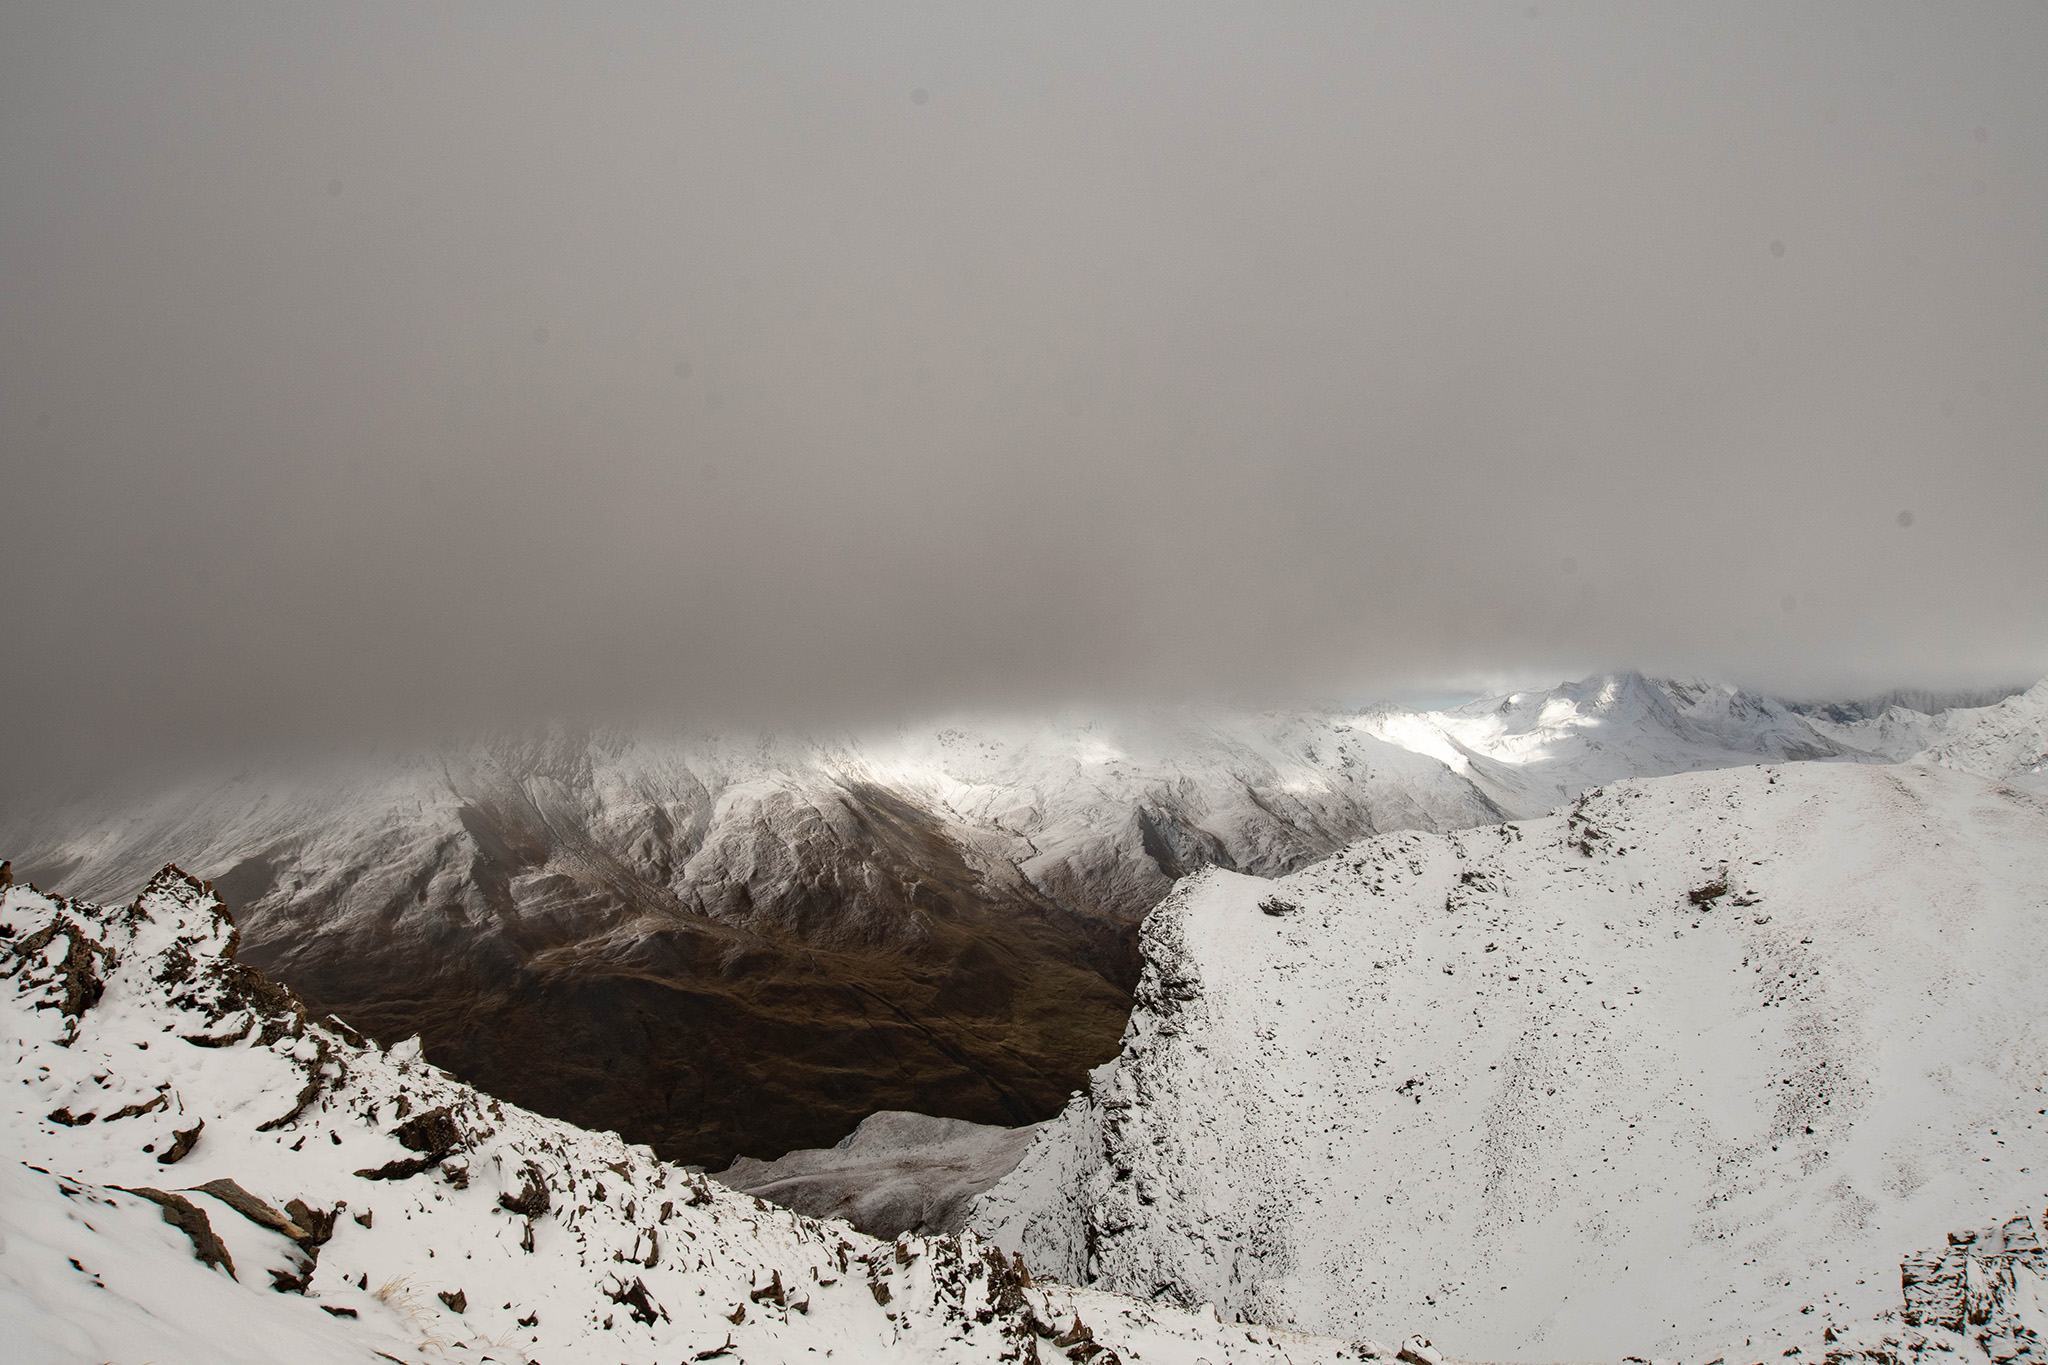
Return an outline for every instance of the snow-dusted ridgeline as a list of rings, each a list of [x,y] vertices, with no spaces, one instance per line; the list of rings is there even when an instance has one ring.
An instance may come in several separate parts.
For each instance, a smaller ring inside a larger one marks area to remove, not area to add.
[[[1895,763],[1917,760],[2000,778],[2048,794],[2048,680],[1987,706],[1950,708],[1930,714],[1894,704],[1873,717],[1837,723],[1818,716],[1812,718],[1814,727],[1843,745],[1869,751]]]
[[[132,906],[109,910],[9,886],[0,899],[0,1011],[5,1018],[6,1100],[0,1111],[0,1339],[10,1362],[419,1362],[865,1361],[1331,1361],[1360,1358],[1358,1347],[1030,1280],[1020,1264],[971,1237],[905,1237],[890,1245],[738,1195],[608,1134],[587,1132],[490,1100],[424,1063],[415,1043],[383,1051],[362,1045],[343,1024],[311,1020],[297,998],[232,960],[235,933],[203,885],[167,868]]]
[[[1213,869],[1183,883],[1147,922],[1147,967],[1122,1052],[970,1212],[969,1225],[1064,1277],[1332,1333],[1423,1330],[1473,1357],[1588,1360],[1657,1355],[1760,1359],[1896,1304],[1900,1254],[2048,1200],[2048,1009],[2048,803],[2010,785],[1940,768],[1808,763],[1621,782],[1552,817],[1466,832],[1375,837],[1275,884]]]
[[[168,861],[214,881],[239,921],[246,959],[387,1041],[419,1032],[430,1058],[502,1097],[654,1144],[666,1155],[712,1164],[833,1143],[874,1110],[906,1109],[1007,1126],[1047,1117],[1117,1043],[1136,976],[1135,923],[1184,873],[1211,864],[1269,877],[1300,868],[1367,833],[1468,828],[1614,774],[1746,763],[1829,747],[1800,721],[1733,689],[1615,676],[1448,713],[1164,711],[1123,719],[957,723],[841,738],[564,734],[444,752],[410,762],[197,778],[148,799],[87,800],[0,832],[0,852],[44,885],[100,900],[125,898]]]
[[[1852,746],[1840,744],[1777,701],[1729,685],[1682,679],[1650,679],[1636,673],[1619,673],[1478,700],[1452,709],[1428,713],[1384,708],[1361,718],[1361,729],[1435,759],[1473,784],[1509,817],[1543,815],[1594,786],[1617,780],[1768,762],[1868,758]]]

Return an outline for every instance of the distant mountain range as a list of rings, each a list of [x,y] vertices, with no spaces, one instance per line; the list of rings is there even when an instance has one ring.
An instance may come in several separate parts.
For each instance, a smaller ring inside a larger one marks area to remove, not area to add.
[[[1299,870],[1362,836],[1400,830],[1444,832],[1538,814],[1617,778],[1800,760],[1868,762],[1892,756],[1915,721],[1838,722],[1730,687],[1615,674],[1435,712],[1158,712],[1118,719],[954,723],[858,737],[554,734],[441,751],[401,765],[245,772],[39,810],[0,834],[19,875],[64,894],[119,900],[171,861],[211,881],[238,921],[244,957],[377,1038],[422,1036],[428,1057],[493,1094],[708,1165],[830,1144],[875,1110],[905,1110],[1008,1126],[1048,1118],[1118,1044],[1138,977],[1137,924],[1180,878],[1207,865],[1267,878]],[[1940,736],[1926,747],[2021,768],[2045,704],[2039,687],[1970,721],[1959,711],[1911,733]]]

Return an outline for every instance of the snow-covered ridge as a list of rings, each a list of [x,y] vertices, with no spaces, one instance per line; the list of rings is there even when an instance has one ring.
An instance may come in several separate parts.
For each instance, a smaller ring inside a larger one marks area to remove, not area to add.
[[[1546,813],[1595,785],[1627,778],[1772,762],[1868,757],[1831,739],[1779,702],[1726,684],[1619,673],[1478,700],[1450,710],[1433,712],[1386,710],[1373,714],[1366,727],[1380,738],[1436,758],[1475,785],[1506,813],[1520,818]]]
[[[1874,716],[1841,724],[1815,718],[1815,727],[1844,745],[1866,750],[1894,762],[1923,761],[2000,778],[2048,793],[2048,679],[2031,688],[1987,706],[1949,709],[1930,714],[1896,704]]]
[[[2048,804],[2010,785],[1940,768],[1808,763],[1629,781],[1598,790],[1554,817],[1450,834],[1382,835],[1275,883],[1211,870],[1183,883],[1146,924],[1146,969],[1122,1051],[969,1214],[969,1225],[1062,1276],[1332,1333],[1421,1329],[1481,1358],[1596,1359],[1654,1355],[1759,1360],[1895,1305],[1900,1252],[2048,1202],[2048,1012],[2041,1005],[2048,932]]]
[[[204,885],[166,868],[132,905],[113,910],[7,885],[0,899],[0,1014],[5,1017],[8,1102],[0,1110],[0,1333],[11,1361],[303,1362],[588,1361],[1006,1360],[1325,1361],[1360,1358],[1358,1347],[1032,1280],[1021,1263],[970,1236],[873,1241],[840,1222],[816,1222],[732,1192],[607,1134],[586,1132],[491,1100],[422,1062],[416,1042],[381,1052],[234,960],[235,932]]]

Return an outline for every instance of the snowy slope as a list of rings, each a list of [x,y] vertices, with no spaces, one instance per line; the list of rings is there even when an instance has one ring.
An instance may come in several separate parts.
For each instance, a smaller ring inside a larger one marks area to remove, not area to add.
[[[298,1000],[232,960],[235,933],[203,886],[167,868],[131,907],[107,910],[10,886],[0,900],[0,1010],[5,1017],[6,1103],[0,1106],[0,1332],[10,1362],[290,1362],[593,1361],[1005,1360],[1322,1361],[1360,1358],[1355,1347],[1055,1285],[1033,1286],[1019,1266],[969,1237],[871,1241],[846,1225],[794,1216],[657,1160],[645,1149],[499,1104],[424,1064],[414,1043],[383,1052],[358,1044],[344,1026],[311,1021]]]
[[[1898,763],[1915,759],[2003,779],[2048,793],[2048,679],[2027,690],[1987,706],[1948,709],[1931,714],[1895,705],[1872,717],[1841,724],[1816,718],[1813,725],[1841,744],[1867,750]]]
[[[1775,1358],[1781,1348],[1895,1304],[1901,1253],[2048,1201],[2048,1010],[2048,802],[2004,784],[1939,768],[1810,763],[1629,781],[1593,793],[1559,816],[1446,835],[1400,834],[1371,839],[1275,884],[1212,870],[1182,884],[1147,922],[1145,975],[1122,1052],[970,1213],[969,1225],[1057,1273],[1319,1331],[1380,1333],[1413,1326],[1479,1358],[1606,1360],[1628,1354]]]
[[[1728,685],[1685,680],[1653,680],[1636,673],[1618,673],[1480,700],[1438,713],[1381,709],[1365,727],[1381,738],[1435,758],[1476,785],[1507,814],[1522,817],[1544,814],[1596,785],[1627,778],[1773,762],[1861,757],[1776,701]]]

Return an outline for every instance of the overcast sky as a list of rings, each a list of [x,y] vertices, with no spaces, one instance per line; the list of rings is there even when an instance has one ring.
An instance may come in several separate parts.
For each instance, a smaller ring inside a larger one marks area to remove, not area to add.
[[[1641,665],[1806,692],[2032,678],[2048,665],[2048,5],[1532,6],[9,5],[0,14],[0,749],[15,766],[163,743],[211,746],[301,732],[392,735],[461,720],[630,714],[815,719],[1213,695],[1282,701]]]

